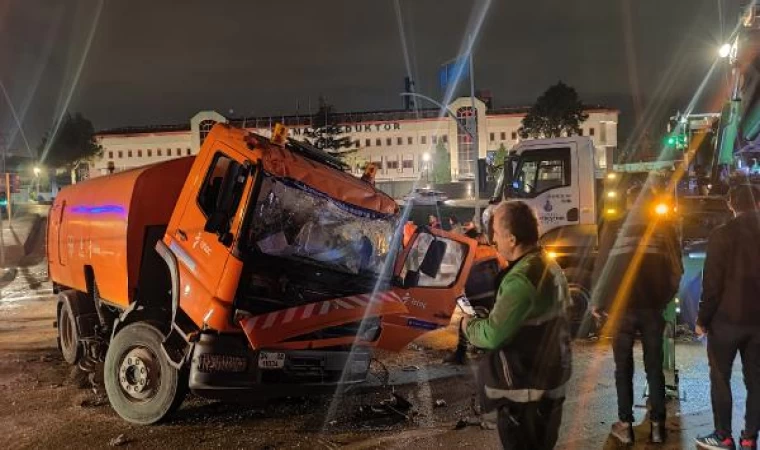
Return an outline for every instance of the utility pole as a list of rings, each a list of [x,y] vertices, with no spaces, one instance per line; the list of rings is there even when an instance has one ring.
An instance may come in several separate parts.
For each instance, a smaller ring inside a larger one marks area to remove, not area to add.
[[[475,214],[476,223],[480,223],[480,204],[479,169],[479,145],[476,103],[475,102],[473,53],[474,51],[474,37],[470,35],[469,73],[470,77],[470,88],[471,106],[472,110],[470,118],[471,122],[472,149],[474,149],[475,155],[474,180]]]

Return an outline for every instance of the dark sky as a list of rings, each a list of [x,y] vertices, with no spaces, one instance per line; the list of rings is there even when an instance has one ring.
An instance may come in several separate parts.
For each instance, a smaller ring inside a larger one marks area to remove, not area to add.
[[[439,0],[241,1],[95,0],[0,0],[0,76],[33,149],[43,133],[53,125],[63,108],[84,113],[98,128],[184,122],[201,108],[244,115],[289,114],[324,95],[341,111],[400,108],[406,65],[395,5],[399,4],[410,62],[418,91],[441,99],[436,80],[437,66],[456,55],[483,1]],[[631,84],[637,79],[643,106],[659,106],[642,111],[649,117],[670,112],[687,102],[712,63],[721,37],[721,10],[726,31],[735,25],[740,0],[492,0],[475,47],[476,88],[491,90],[497,106],[529,105],[543,90],[560,79],[575,87],[585,103],[600,103],[623,110],[620,126],[625,136],[635,126]],[[24,146],[5,98],[0,96],[0,131],[17,148]],[[626,58],[626,42],[634,49],[634,58]],[[626,41],[626,22],[630,24],[631,40]],[[720,84],[720,75],[709,86]]]

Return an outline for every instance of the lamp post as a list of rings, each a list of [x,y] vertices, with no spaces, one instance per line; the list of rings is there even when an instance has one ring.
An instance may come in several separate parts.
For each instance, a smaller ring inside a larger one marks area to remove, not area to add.
[[[430,164],[431,156],[429,152],[424,152],[422,158],[425,165],[426,182],[429,183],[429,176]]]
[[[36,186],[36,197],[39,198],[40,180],[40,175],[41,171],[40,167],[36,166],[33,168],[33,172],[35,176]]]

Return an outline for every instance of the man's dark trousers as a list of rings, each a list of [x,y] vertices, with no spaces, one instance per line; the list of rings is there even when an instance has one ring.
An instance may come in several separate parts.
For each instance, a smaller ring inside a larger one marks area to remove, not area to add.
[[[637,330],[641,335],[645,369],[647,377],[651,407],[650,420],[662,423],[666,419],[665,400],[665,379],[663,371],[663,337],[665,322],[662,309],[630,309],[621,313],[619,317],[619,323],[613,338],[613,350],[615,365],[615,375],[618,403],[618,415],[620,422],[634,422],[633,409],[634,394],[633,385],[634,364],[633,357],[633,348]]]
[[[729,324],[717,318],[710,323],[707,346],[708,358],[710,366],[711,396],[715,426],[716,430],[732,432],[732,396],[730,382],[733,365],[737,352],[741,357],[745,384],[747,389],[746,411],[745,420],[746,424],[745,437],[756,437],[760,425],[760,326],[752,326]]]
[[[544,399],[525,403],[511,402],[498,410],[498,431],[502,445],[505,450],[550,450],[554,448],[557,440],[561,423],[564,398],[550,399],[545,397]]]

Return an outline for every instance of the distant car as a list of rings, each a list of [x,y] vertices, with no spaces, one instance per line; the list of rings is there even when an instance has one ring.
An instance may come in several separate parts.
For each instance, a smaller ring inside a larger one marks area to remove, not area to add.
[[[404,202],[412,202],[421,205],[436,205],[449,199],[443,192],[425,188],[419,188],[404,197]]]

